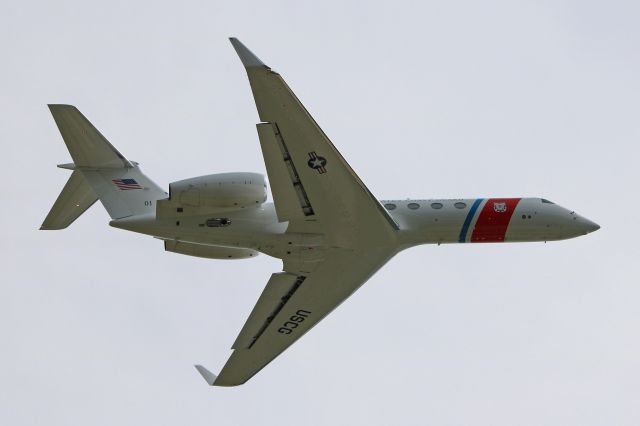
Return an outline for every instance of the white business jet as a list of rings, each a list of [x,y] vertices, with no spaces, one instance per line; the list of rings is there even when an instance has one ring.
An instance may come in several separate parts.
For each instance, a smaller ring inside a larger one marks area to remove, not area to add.
[[[262,253],[283,260],[282,272],[273,273],[232,347],[234,352],[217,376],[198,364],[197,368],[209,385],[232,386],[243,384],[308,331],[352,294],[392,257],[403,249],[422,244],[552,241],[577,237],[599,229],[599,225],[571,211],[542,198],[479,198],[475,199],[378,201],[352,169],[277,72],[265,65],[237,39],[231,38],[231,42],[246,69],[260,119],[257,129],[274,203],[267,203],[267,186],[263,175],[252,173],[226,173],[198,177],[171,183],[167,193],[143,174],[137,163],[125,159],[75,107],[67,105],[50,105],[50,110],[74,162],[58,166],[74,171],[42,225],[41,229],[61,229],[67,227],[96,201],[100,200],[111,218],[110,226],[153,236],[163,240],[166,251],[212,259],[247,259]]]

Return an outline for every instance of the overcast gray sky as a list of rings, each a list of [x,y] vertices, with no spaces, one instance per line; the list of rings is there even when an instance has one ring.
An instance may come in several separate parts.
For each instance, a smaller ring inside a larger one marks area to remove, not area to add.
[[[640,300],[638,250],[640,100],[640,7],[633,1],[265,2],[0,1],[0,136],[6,160],[0,170],[4,184],[2,279],[0,286],[0,420],[1,425],[421,424],[460,425],[640,425]],[[280,262],[265,255],[250,261],[209,261],[165,253],[160,241],[107,227],[108,214],[98,204],[65,231],[43,232],[37,230],[68,176],[54,165],[71,160],[45,104],[70,103],[79,107],[110,141],[160,184],[217,171],[265,171],[254,126],[258,118],[244,71],[228,40],[236,35],[268,64],[281,73],[374,194],[381,198],[448,198],[486,196],[544,196],[601,224],[601,231],[573,240],[544,244],[423,246],[401,253],[328,318],[243,387],[209,388],[191,365],[201,363],[218,372],[230,353],[230,346],[271,273],[280,269]]]

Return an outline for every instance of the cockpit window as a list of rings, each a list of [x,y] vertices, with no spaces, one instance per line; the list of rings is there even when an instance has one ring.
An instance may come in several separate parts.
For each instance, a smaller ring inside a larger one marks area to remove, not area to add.
[[[541,199],[542,203],[553,204],[554,204],[554,203],[546,199]]]

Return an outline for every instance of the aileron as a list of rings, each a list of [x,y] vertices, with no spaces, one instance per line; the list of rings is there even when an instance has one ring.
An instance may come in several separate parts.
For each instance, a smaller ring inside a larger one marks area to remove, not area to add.
[[[306,277],[288,273],[287,272],[273,274],[264,289],[260,297],[233,345],[232,349],[250,349],[260,337],[287,302],[304,281]]]

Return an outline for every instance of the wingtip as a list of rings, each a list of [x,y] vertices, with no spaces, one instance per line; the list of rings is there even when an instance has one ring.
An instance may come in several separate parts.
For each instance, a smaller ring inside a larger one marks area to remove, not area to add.
[[[200,365],[195,365],[195,367],[207,383],[211,386],[213,386],[215,381],[217,378],[217,376],[205,368],[204,366]]]
[[[73,105],[69,104],[48,104],[46,105],[50,108],[48,109],[63,108],[77,108]]]
[[[230,37],[229,39],[232,45],[236,51],[245,68],[260,67],[264,67],[268,68],[262,61],[241,42],[235,37]]]

